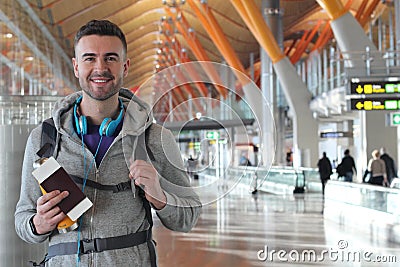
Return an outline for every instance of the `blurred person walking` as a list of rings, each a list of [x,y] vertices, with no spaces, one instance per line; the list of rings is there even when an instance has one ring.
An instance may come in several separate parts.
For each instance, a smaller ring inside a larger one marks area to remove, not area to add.
[[[381,185],[387,185],[388,183],[386,172],[386,168],[385,163],[381,158],[380,160],[380,155],[379,151],[375,149],[371,152],[372,158],[369,160],[368,165],[368,172],[370,172],[370,178],[368,182],[371,184],[383,186]]]
[[[350,154],[349,148],[344,151],[344,156],[341,163],[338,165],[337,169],[339,176],[345,176],[344,177],[346,182],[352,182],[353,178],[353,173],[356,173],[358,173],[357,172],[354,159]]]
[[[397,177],[397,172],[393,158],[388,155],[385,148],[383,146],[380,150],[380,159],[382,159],[385,163],[387,179],[389,184],[392,182],[393,178]]]
[[[330,178],[330,176],[333,172],[332,171],[332,167],[330,159],[326,156],[326,152],[323,152],[323,156],[318,162],[318,169],[322,186],[322,194],[324,195],[325,190],[325,186],[327,182]]]

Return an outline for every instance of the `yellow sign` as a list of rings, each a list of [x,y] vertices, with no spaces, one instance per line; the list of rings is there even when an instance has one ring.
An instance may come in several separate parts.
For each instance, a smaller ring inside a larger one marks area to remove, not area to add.
[[[374,98],[372,99],[351,99],[351,109],[354,110],[363,110],[367,111],[380,110],[400,110],[400,100],[398,99],[378,98]]]
[[[370,82],[351,81],[350,85],[351,93],[352,94],[360,95],[363,94],[367,95],[374,94],[389,94],[400,93],[400,82],[377,81]]]

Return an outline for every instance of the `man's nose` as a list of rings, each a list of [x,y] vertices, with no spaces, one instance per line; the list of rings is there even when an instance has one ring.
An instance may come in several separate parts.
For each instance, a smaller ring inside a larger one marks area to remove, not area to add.
[[[98,59],[100,60],[97,60],[95,65],[95,69],[99,71],[103,71],[108,69],[108,65],[106,61],[102,59]]]

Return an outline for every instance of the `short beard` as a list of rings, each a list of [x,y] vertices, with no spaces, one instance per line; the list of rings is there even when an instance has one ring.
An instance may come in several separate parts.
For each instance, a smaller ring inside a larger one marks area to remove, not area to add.
[[[116,87],[116,89],[108,93],[107,95],[100,97],[95,96],[92,92],[86,89],[82,89],[89,97],[95,100],[102,101],[106,100],[110,98],[116,94],[119,93],[121,87]]]
[[[91,98],[95,100],[102,101],[106,100],[110,98],[116,94],[119,93],[120,89],[122,86],[122,78],[115,86],[112,91],[111,91],[107,94],[103,96],[99,97],[95,95],[94,94],[90,89],[89,85],[87,87],[81,85],[85,85],[85,82],[88,84],[91,82],[89,81],[81,82],[83,81],[79,80],[79,81],[81,89]]]

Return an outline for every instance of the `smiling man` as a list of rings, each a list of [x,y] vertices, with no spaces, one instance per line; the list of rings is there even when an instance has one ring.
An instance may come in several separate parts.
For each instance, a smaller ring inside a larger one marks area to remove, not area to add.
[[[55,190],[42,195],[38,184],[32,174],[34,163],[40,159],[44,129],[43,124],[34,129],[28,138],[23,165],[20,199],[17,204],[15,215],[15,225],[18,235],[27,242],[32,243],[49,242],[48,254],[39,266],[157,266],[156,253],[151,231],[153,225],[151,207],[155,211],[163,225],[172,230],[188,232],[195,224],[201,211],[201,202],[191,187],[174,136],[167,130],[154,123],[149,106],[129,91],[121,88],[124,78],[128,72],[130,62],[127,56],[127,46],[124,34],[115,24],[104,20],[98,21],[94,20],[81,27],[75,37],[75,56],[72,60],[75,75],[78,79],[82,90],[65,97],[56,103],[53,113],[53,121],[56,134],[53,138],[55,144],[51,154],[82,189],[85,194],[93,203],[93,207],[78,220],[79,227],[75,230],[64,233],[57,233],[57,224],[66,217],[57,205],[68,196],[68,192]]]

